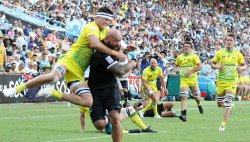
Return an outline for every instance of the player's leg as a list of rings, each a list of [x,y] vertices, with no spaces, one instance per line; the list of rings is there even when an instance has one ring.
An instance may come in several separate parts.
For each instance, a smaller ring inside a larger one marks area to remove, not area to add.
[[[155,105],[156,107],[157,105],[156,101],[157,103],[156,99],[157,101],[156,96],[155,94],[151,94],[153,95],[148,95],[148,97],[153,101],[151,103],[147,104],[144,108],[139,111],[138,112],[141,118],[142,116],[143,118],[144,113],[149,110],[153,108],[154,112],[156,111],[157,112],[153,114],[158,114],[159,115],[157,111],[157,106],[155,109]]]
[[[67,101],[80,106],[87,107],[91,107],[93,103],[92,94],[91,96],[90,90],[86,82],[82,82],[79,80],[75,81],[68,82],[68,87],[69,87],[72,94],[68,94],[64,93],[61,92],[56,90],[52,87],[47,88],[43,89],[40,90],[37,95],[40,96],[45,96],[47,97],[52,95],[54,97],[61,100]]]
[[[19,85],[14,88],[4,89],[3,92],[6,97],[9,97],[21,92],[26,89],[29,89],[35,87],[40,86],[47,83],[54,82],[58,81],[67,71],[67,67],[61,64],[57,64],[52,70],[49,74],[44,74],[40,75],[29,81],[25,83]]]
[[[224,108],[224,110],[223,119],[220,125],[219,130],[220,131],[224,131],[225,129],[226,123],[228,122],[230,114],[231,114],[232,108],[232,103],[236,90],[236,83],[230,83],[225,85],[227,86],[223,88],[221,87],[217,90],[221,92],[218,93],[222,94],[221,96],[225,95],[224,96],[224,101],[223,99],[224,105],[225,110]]]
[[[86,122],[86,118],[85,120],[86,116],[85,114],[87,114],[85,112],[87,111],[86,108],[82,107],[80,107],[80,119],[81,129],[79,130],[84,131],[85,130]],[[89,110],[89,109],[88,108],[88,110]]]
[[[197,106],[199,110],[199,111],[202,115],[204,112],[204,110],[201,104],[200,98],[200,94],[199,87],[197,86],[192,86],[191,88],[192,94],[197,104]]]
[[[99,91],[97,90],[92,90],[92,93],[91,91],[93,98],[93,104],[91,108],[90,116],[93,124],[97,130],[102,131],[104,131],[102,130],[106,128],[104,127],[108,125],[108,120],[106,112],[106,108],[104,107],[103,100],[104,100],[103,96],[99,95]],[[112,131],[111,128],[109,133],[110,135]]]
[[[121,123],[119,111],[115,110],[113,110],[109,112],[109,118],[112,125],[112,136],[113,142],[120,142],[122,141],[122,137],[123,131]]]
[[[86,116],[88,116],[89,118],[90,114],[90,108],[88,107],[84,107],[80,106],[80,117],[81,131],[84,131],[86,127]]]
[[[184,122],[186,122],[187,108],[187,100],[189,89],[188,85],[183,81],[181,81],[181,85],[180,89],[181,95],[181,116],[179,118]]]
[[[108,117],[112,125],[112,138],[114,142],[121,142],[122,140],[123,131],[121,123],[120,112],[122,107],[121,106],[120,101],[120,97],[121,93],[118,87],[119,86],[111,86],[113,87],[108,87],[106,88],[102,91],[105,96],[105,106],[107,106],[107,109],[109,113],[109,117]]]
[[[176,113],[173,111],[172,112],[173,105],[174,107],[174,103],[170,102],[166,102],[162,104],[162,111],[163,110],[161,114],[161,117],[177,117]],[[158,104],[158,110],[161,110],[161,105],[160,107],[161,103],[159,106]]]
[[[147,127],[143,122],[139,116],[136,111],[132,106],[127,106],[129,107],[122,108],[120,113],[121,119],[122,121],[129,117],[132,122],[140,128],[142,129],[146,129]]]
[[[145,112],[150,109],[153,108],[154,114],[156,119],[157,118],[161,118],[159,114],[158,115],[157,106],[159,99],[160,95],[157,89],[157,86],[155,85],[150,85],[150,86],[154,93],[152,94],[150,94],[149,90],[145,91],[146,93],[147,91],[148,96],[151,100],[152,102],[150,103],[141,110],[137,113],[139,113],[142,118],[144,113]]]

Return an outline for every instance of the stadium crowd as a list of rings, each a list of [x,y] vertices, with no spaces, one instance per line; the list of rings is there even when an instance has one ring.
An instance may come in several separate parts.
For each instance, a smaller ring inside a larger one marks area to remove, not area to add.
[[[216,51],[224,47],[224,42],[225,36],[229,33],[234,33],[236,36],[236,49],[240,51],[244,56],[249,67],[250,61],[250,0],[225,0],[221,1],[211,0],[158,0],[154,1],[146,0],[113,0],[109,1],[85,0],[74,1],[64,0],[50,0],[46,1],[40,0],[7,0],[0,3],[7,7],[14,7],[9,4],[15,4],[16,8],[21,8],[25,11],[29,11],[33,12],[33,16],[42,20],[46,19],[49,23],[64,27],[66,22],[76,20],[86,23],[92,20],[92,16],[99,7],[105,5],[110,7],[115,12],[115,18],[110,26],[120,30],[124,36],[125,43],[136,46],[136,50],[127,54],[129,58],[137,61],[137,66],[132,70],[132,75],[140,76],[143,69],[149,65],[148,59],[154,57],[162,61],[157,63],[163,70],[166,76],[171,73],[174,73],[174,66],[176,57],[181,53],[183,41],[192,41],[194,46],[194,51],[200,58],[203,64],[203,68],[198,74],[216,81],[217,70],[212,70],[210,64]],[[43,26],[39,27],[23,21],[17,20],[10,22],[11,17],[0,11],[0,27],[1,31],[0,36],[1,52],[6,51],[6,56],[0,53],[0,72],[11,74],[16,73],[39,73],[47,71],[55,64],[60,55],[66,52],[77,39],[65,36],[62,38],[56,31],[52,31]]]

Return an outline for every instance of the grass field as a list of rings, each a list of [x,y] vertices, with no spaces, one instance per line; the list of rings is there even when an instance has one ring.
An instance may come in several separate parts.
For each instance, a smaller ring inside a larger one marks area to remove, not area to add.
[[[79,141],[98,142],[108,142],[112,141],[110,136],[103,133],[99,133],[92,125],[90,119],[87,119],[87,128],[85,132],[80,132],[79,114],[79,110],[77,106],[67,107],[67,103],[45,103],[43,104],[4,104],[0,105],[0,142],[75,142]],[[240,102],[234,102],[235,106],[229,122],[227,125],[225,132],[219,132],[218,128],[222,118],[223,109],[216,108],[216,102],[207,102],[203,101],[205,112],[203,115],[199,114],[199,113],[194,100],[189,100],[188,105],[189,109],[188,110],[187,122],[185,123],[176,118],[164,118],[160,119],[148,118],[143,118],[143,121],[148,125],[152,125],[152,128],[158,131],[158,133],[148,134],[150,133],[132,134],[124,134],[123,138],[123,142],[192,142],[250,142],[250,101]],[[129,129],[138,128],[127,119],[123,124],[123,128]],[[178,113],[180,113],[180,102],[175,102],[174,110]]]

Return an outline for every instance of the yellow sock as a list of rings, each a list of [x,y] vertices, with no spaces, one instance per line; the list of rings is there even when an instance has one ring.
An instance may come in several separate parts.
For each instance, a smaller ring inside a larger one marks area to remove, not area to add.
[[[151,109],[152,108],[152,104],[153,103],[149,104],[144,108],[140,111],[145,112],[146,112],[146,111]]]
[[[151,105],[152,103],[152,107],[155,115],[158,114],[157,105],[157,104],[152,102]]]
[[[137,113],[136,111],[135,113],[134,113],[130,116],[129,116],[131,121],[139,127],[144,130],[148,127],[143,123],[143,122]]]
[[[20,85],[16,87],[16,93],[19,93],[26,89],[27,89],[27,88],[25,84],[20,84]]]
[[[52,96],[56,98],[61,99],[63,94],[61,92],[57,91],[54,89],[53,88],[52,95]]]
[[[226,126],[226,122],[222,121],[221,123],[222,124],[220,125],[225,127]]]

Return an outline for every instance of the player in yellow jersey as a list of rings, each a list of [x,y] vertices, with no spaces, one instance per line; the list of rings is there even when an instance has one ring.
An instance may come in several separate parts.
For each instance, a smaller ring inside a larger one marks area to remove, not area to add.
[[[156,81],[157,83],[157,78],[159,77],[161,81],[161,88],[165,93],[166,89],[166,86],[163,75],[162,70],[158,65],[157,67],[157,60],[153,58],[150,61],[150,66],[144,69],[142,75],[142,84],[148,96],[152,101],[151,103],[146,106],[146,107],[139,111],[138,112],[141,117],[143,117],[144,113],[145,112],[150,109],[153,108],[154,113],[154,117],[157,118],[161,118],[161,117],[158,113],[157,109],[157,105],[159,100],[159,90],[158,92]]]
[[[242,80],[242,90],[243,88],[242,94],[242,98],[243,100],[247,100],[248,99],[248,95],[250,90],[248,89],[250,89],[249,78],[250,77],[249,73],[250,69],[248,64],[246,69],[247,70],[245,70],[240,73]],[[247,54],[243,55],[246,63],[248,62],[247,55],[245,55]]]
[[[183,52],[185,52],[181,54],[177,57],[175,65],[175,72],[178,74],[180,74],[180,82],[181,102],[181,115],[179,118],[184,122],[186,122],[187,108],[187,98],[189,91],[190,88],[192,92],[192,94],[198,106],[199,110],[200,113],[203,114],[203,108],[200,101],[200,93],[198,85],[197,72],[201,70],[202,66],[201,62],[199,58],[196,54],[193,53],[192,48],[193,47],[191,42],[186,41],[183,45]]]
[[[67,85],[72,93],[77,95],[67,95],[55,90],[54,88],[47,88],[39,91],[38,95],[47,97],[52,95],[54,97],[60,99],[82,106],[91,107],[93,100],[88,87],[83,78],[84,71],[85,71],[89,64],[90,59],[93,53],[93,49],[103,52],[116,57],[121,60],[125,59],[127,57],[123,53],[113,50],[107,47],[103,43],[99,42],[104,39],[108,30],[108,25],[111,21],[113,17],[113,13],[108,7],[102,7],[97,10],[96,16],[93,22],[88,23],[82,31],[78,38],[76,42],[65,55],[62,56],[49,74],[41,75],[29,81],[14,88],[4,89],[3,92],[6,97],[14,96],[14,94],[22,92],[23,90],[43,85],[43,84],[57,81],[63,77],[66,79]]]
[[[218,107],[223,107],[225,108],[223,118],[223,120],[220,125],[219,130],[220,131],[224,131],[225,129],[226,124],[229,118],[232,108],[232,101],[235,96],[236,90],[236,86],[237,82],[238,72],[241,72],[246,69],[246,65],[242,54],[234,48],[235,44],[235,36],[232,34],[228,34],[225,40],[225,48],[219,50],[215,55],[212,62],[211,67],[214,69],[219,69],[219,73],[217,79],[217,103]]]

